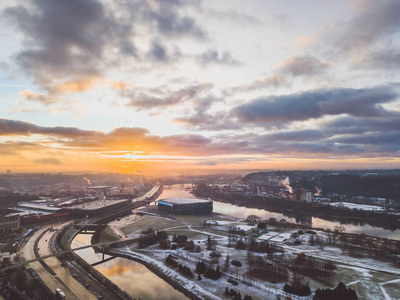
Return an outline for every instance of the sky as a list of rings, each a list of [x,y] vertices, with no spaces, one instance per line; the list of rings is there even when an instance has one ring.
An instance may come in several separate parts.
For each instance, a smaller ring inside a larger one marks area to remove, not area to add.
[[[97,171],[131,173],[140,170],[145,174],[197,171],[261,169],[363,169],[400,167],[400,0],[275,1],[257,0],[206,0],[200,1],[178,0],[30,0],[26,1],[3,1],[0,5],[0,172],[56,172]]]

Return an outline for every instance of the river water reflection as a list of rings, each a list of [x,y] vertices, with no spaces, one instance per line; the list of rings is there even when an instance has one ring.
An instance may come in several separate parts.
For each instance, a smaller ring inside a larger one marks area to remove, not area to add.
[[[337,226],[341,226],[345,227],[347,233],[363,233],[371,236],[382,237],[393,239],[400,240],[400,230],[393,231],[371,226],[367,224],[362,225],[346,224],[341,224],[338,222],[329,221],[314,217],[311,217],[312,227],[319,228],[326,228],[333,229]],[[245,218],[250,215],[256,215],[264,219],[271,218],[275,218],[279,220],[283,218],[291,222],[298,222],[299,220],[285,216],[280,213],[276,213],[261,209],[249,208],[237,206],[231,204],[214,201],[213,206],[214,207],[213,212],[234,216],[241,218]],[[179,185],[165,186],[164,191],[158,199],[174,197],[194,197],[187,188],[191,185],[186,185],[183,187]]]
[[[124,258],[116,258],[96,266],[95,267],[96,269],[129,294],[137,299],[154,300],[152,299],[178,300],[189,299],[184,295],[176,290],[141,264]],[[102,260],[102,254],[93,252],[95,251],[91,248],[79,250],[75,252],[91,264]],[[91,235],[85,234],[78,234],[71,244],[72,248],[90,244]],[[106,255],[105,258],[110,257]]]

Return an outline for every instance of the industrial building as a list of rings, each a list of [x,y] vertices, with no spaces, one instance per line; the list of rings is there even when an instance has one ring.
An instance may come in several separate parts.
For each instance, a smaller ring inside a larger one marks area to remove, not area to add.
[[[167,212],[171,214],[191,215],[195,215],[208,214],[213,211],[213,202],[210,200],[199,199],[193,198],[169,198],[163,199],[158,201],[158,209]]]
[[[303,189],[298,189],[293,192],[291,192],[287,190],[283,190],[277,195],[282,198],[296,200],[300,201],[304,201],[308,203],[311,203],[312,199],[312,195],[311,192]]]
[[[20,228],[20,215],[18,214],[4,212],[0,212],[0,233],[7,233],[11,232],[16,231]]]

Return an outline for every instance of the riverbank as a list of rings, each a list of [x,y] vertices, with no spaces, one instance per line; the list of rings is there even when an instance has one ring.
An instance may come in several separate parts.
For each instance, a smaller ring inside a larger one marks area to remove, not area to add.
[[[104,253],[109,255],[116,256],[124,258],[135,261],[143,265],[160,278],[162,279],[174,288],[182,293],[187,297],[192,300],[213,299],[219,299],[208,293],[203,290],[203,291],[199,289],[189,281],[181,280],[179,282],[175,279],[177,276],[182,277],[177,274],[171,274],[176,272],[161,266],[147,257],[130,251],[118,250],[105,249]]]
[[[202,190],[194,189],[193,193],[196,197],[203,198],[210,198],[215,201],[226,203],[249,208],[264,209],[292,218],[305,218],[317,217],[324,220],[336,222],[343,224],[353,224],[357,225],[368,224],[372,226],[390,230],[395,230],[400,229],[400,221],[398,215],[379,212],[352,210],[351,209],[325,205],[321,205],[284,199],[280,199],[257,196],[249,196],[234,194],[225,194],[214,191],[210,189]]]

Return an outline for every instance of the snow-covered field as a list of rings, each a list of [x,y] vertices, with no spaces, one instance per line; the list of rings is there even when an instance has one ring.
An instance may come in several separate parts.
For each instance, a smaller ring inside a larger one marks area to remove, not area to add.
[[[127,247],[117,250],[134,255],[140,255],[142,259],[146,259],[176,281],[205,299],[225,299],[224,292],[225,287],[232,288],[241,292],[242,297],[247,294],[256,299],[276,299],[279,295],[283,300],[286,294],[282,291],[284,283],[275,283],[265,282],[247,276],[247,251],[228,247],[228,238],[225,232],[229,227],[238,227],[247,231],[254,228],[243,222],[218,220],[215,231],[211,228],[200,227],[201,218],[186,218],[184,223],[178,220],[174,221],[160,217],[145,216],[138,218],[125,218],[112,224],[113,226],[132,227],[132,235],[137,234],[148,227],[160,229],[164,226],[170,236],[174,234],[185,234],[202,248],[202,252],[192,252],[181,249],[173,250],[161,250],[154,245],[142,250]],[[323,247],[314,241],[325,242],[328,238],[328,233],[320,231],[313,233],[298,234],[297,230],[283,230],[275,229],[267,232],[257,239],[273,242],[283,247],[285,251],[284,256],[294,258],[298,254],[302,252],[309,256],[324,260],[335,262],[337,268],[332,278],[335,287],[341,281],[358,292],[359,299],[400,299],[400,270],[389,263],[365,258],[356,258],[344,255],[339,248],[328,246]],[[170,253],[178,258],[178,262],[189,267],[193,272],[197,261],[201,260],[211,264],[217,261],[221,270],[223,270],[225,260],[228,254],[231,260],[239,260],[244,265],[239,268],[231,265],[222,277],[216,281],[203,277],[202,280],[197,280],[197,274],[191,279],[184,277],[175,269],[170,269],[165,263],[165,259]],[[210,256],[211,251],[205,249],[208,235],[217,241],[216,249],[222,256],[213,260]],[[328,285],[308,277],[310,286],[313,291],[317,288],[332,288],[334,285]],[[226,281],[232,277],[239,281],[239,286],[234,286]],[[265,258],[267,254],[255,253]],[[128,222],[135,222],[129,226]],[[292,296],[292,300],[297,298]]]
[[[268,240],[274,242],[282,242],[287,240],[290,239],[292,232],[277,232],[269,231],[268,233],[264,234],[257,239],[266,240]]]
[[[336,202],[332,203],[329,203],[329,205],[339,207],[346,207],[350,209],[364,210],[367,211],[384,211],[384,208],[379,206],[368,205],[358,204],[346,202]]]
[[[241,230],[248,231],[254,228],[256,228],[256,226],[244,225],[239,225],[235,226],[237,227]]]

